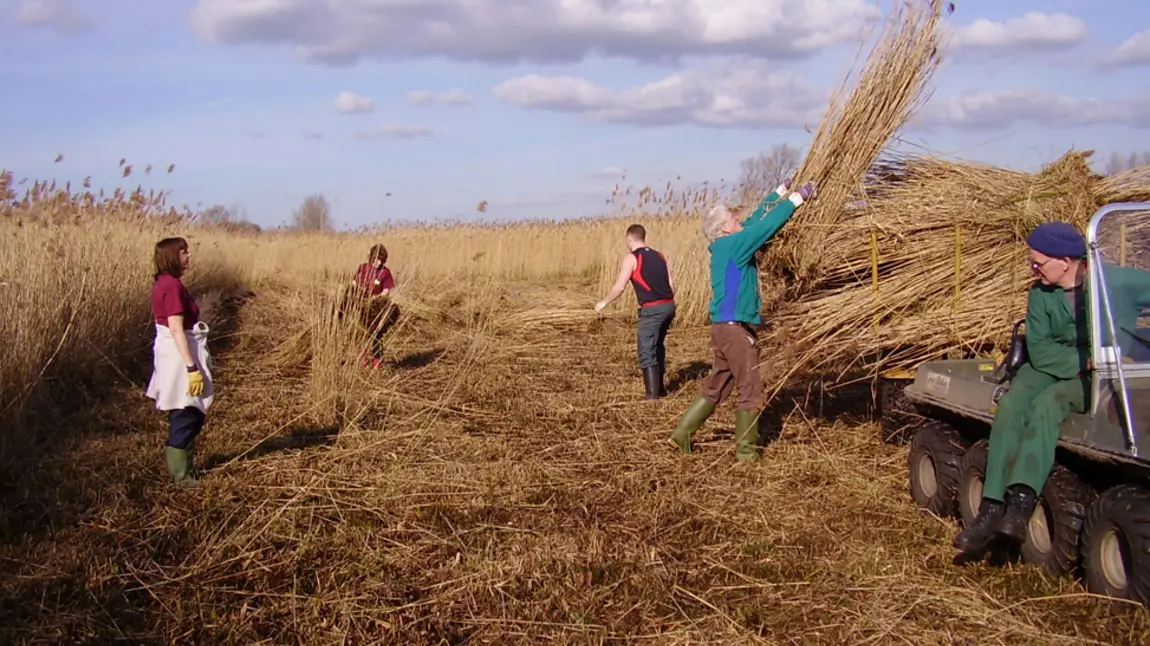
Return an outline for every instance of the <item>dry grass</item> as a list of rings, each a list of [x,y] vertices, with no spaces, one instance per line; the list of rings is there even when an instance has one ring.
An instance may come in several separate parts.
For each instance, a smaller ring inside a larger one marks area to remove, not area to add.
[[[1136,644],[1150,636],[1150,615],[1088,597],[1074,582],[1049,579],[1033,568],[956,567],[950,564],[953,523],[918,513],[905,491],[904,448],[880,444],[863,401],[822,399],[797,387],[767,415],[766,428],[780,435],[755,468],[738,469],[731,453],[733,411],[725,405],[701,434],[698,454],[682,459],[662,440],[696,390],[697,364],[708,357],[705,329],[675,330],[669,340],[671,399],[641,405],[630,326],[604,322],[520,325],[549,287],[518,282],[444,292],[420,282],[417,312],[390,331],[387,364],[379,371],[339,368],[348,396],[331,426],[320,423],[327,405],[308,384],[332,365],[323,357],[296,364],[276,349],[316,330],[315,306],[286,285],[270,283],[241,309],[234,346],[219,354],[220,397],[201,443],[211,469],[199,493],[166,487],[159,450],[164,425],[158,414],[138,402],[140,383],[124,383],[115,414],[94,412],[84,420],[86,432],[61,446],[21,488],[27,498],[6,521],[0,629],[4,643],[72,642],[337,644],[588,643],[821,643]],[[586,294],[590,283],[571,278],[563,286]]]
[[[132,368],[144,349],[149,351],[154,332],[148,318],[148,287],[150,283],[152,244],[163,236],[182,233],[179,215],[165,206],[162,195],[141,193],[100,196],[85,192],[74,194],[45,183],[34,183],[17,203],[8,184],[10,176],[0,173],[0,299],[4,313],[0,320],[0,417],[0,466],[6,464],[55,432],[59,410],[87,405],[86,394],[98,399],[104,381]],[[195,250],[202,268],[191,277],[190,286],[201,293],[234,294],[251,274],[242,256],[220,251],[221,236],[207,236],[211,243]]]

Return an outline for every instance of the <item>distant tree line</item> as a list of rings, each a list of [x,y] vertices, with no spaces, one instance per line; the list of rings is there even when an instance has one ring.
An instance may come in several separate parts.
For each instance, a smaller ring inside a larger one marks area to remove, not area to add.
[[[245,209],[238,205],[227,206],[216,204],[195,214],[194,222],[200,226],[226,230],[237,233],[260,233],[263,229],[257,224],[249,220]],[[289,228],[294,230],[311,232],[332,230],[334,226],[329,203],[322,194],[313,194],[304,198],[299,206],[294,210]]]

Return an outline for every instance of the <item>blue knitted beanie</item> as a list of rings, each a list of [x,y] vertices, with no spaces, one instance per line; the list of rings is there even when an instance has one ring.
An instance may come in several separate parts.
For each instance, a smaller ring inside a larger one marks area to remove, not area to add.
[[[1027,246],[1047,256],[1056,257],[1083,258],[1087,253],[1086,241],[1081,234],[1073,225],[1058,221],[1050,221],[1042,224],[1035,228],[1027,238]]]

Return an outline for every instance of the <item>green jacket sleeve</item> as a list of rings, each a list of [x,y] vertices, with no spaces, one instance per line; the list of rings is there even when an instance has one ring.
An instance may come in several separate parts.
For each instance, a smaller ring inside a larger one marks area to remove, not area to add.
[[[1029,292],[1025,325],[1026,344],[1030,363],[1035,369],[1058,379],[1070,379],[1075,377],[1084,367],[1078,348],[1064,345],[1054,339],[1050,313],[1051,295],[1034,286]],[[1054,296],[1062,299],[1061,293]]]
[[[764,215],[781,197],[776,191],[772,191],[758,206],[750,216],[745,219],[742,223],[744,227],[755,221],[760,220]]]
[[[795,212],[796,208],[794,203],[789,200],[782,200],[758,219],[753,221],[739,232],[731,235],[732,241],[732,259],[740,266],[749,263],[758,249],[776,234]],[[759,207],[764,208],[765,203]]]

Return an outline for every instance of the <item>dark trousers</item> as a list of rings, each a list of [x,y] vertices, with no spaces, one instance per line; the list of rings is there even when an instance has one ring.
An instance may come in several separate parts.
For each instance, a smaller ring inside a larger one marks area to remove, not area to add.
[[[724,401],[737,385],[738,391],[738,410],[760,410],[762,403],[764,386],[758,366],[759,360],[756,335],[750,327],[745,325],[720,323],[711,325],[711,341],[714,353],[714,361],[711,374],[703,386],[702,396],[711,403],[717,405]]]
[[[638,317],[637,341],[639,365],[641,370],[656,366],[665,367],[666,360],[664,343],[668,330],[674,319],[676,311],[675,303],[671,302],[639,308]]]
[[[165,445],[178,449],[187,449],[192,440],[200,433],[205,421],[205,414],[198,409],[191,406],[187,408],[169,411],[169,420],[170,426],[168,439]]]

